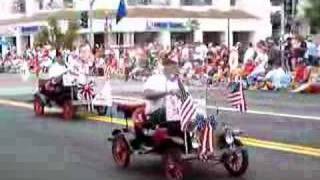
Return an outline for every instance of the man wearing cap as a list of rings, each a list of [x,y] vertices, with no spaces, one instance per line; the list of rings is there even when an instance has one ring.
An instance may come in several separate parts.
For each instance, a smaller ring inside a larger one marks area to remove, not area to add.
[[[176,95],[177,95],[179,91],[178,80],[177,76],[178,70],[177,62],[170,60],[167,53],[162,59],[163,71],[148,78],[144,85],[144,93],[145,97],[148,101],[146,109],[146,114],[149,120],[153,127],[165,125],[168,129],[171,135],[177,135],[180,131],[180,126],[178,109],[180,106],[180,101]]]
[[[50,67],[48,72],[49,74],[49,78],[55,78],[59,77],[67,71],[67,69],[64,63],[63,56],[60,51],[57,50],[56,53],[55,61]]]

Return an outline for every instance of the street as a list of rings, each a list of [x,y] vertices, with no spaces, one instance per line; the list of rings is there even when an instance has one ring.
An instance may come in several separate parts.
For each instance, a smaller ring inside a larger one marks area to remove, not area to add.
[[[160,158],[156,156],[133,156],[130,167],[124,170],[116,168],[111,153],[111,143],[107,141],[113,128],[120,125],[108,123],[92,121],[88,118],[80,118],[71,122],[62,121],[59,114],[50,112],[44,117],[36,118],[31,108],[18,107],[0,104],[1,119],[0,124],[0,167],[1,179],[7,180],[14,179],[90,179],[94,180],[107,179],[139,179],[143,178],[154,179],[164,179]],[[276,115],[282,113],[319,117],[317,96],[298,95],[294,96],[283,94],[261,92],[259,97],[257,92],[248,92],[248,107],[258,111],[265,107],[268,111],[274,111],[273,115],[248,113],[242,114],[237,112],[221,111],[218,122],[228,122],[234,126],[244,130],[246,137],[267,141],[320,149],[320,120],[295,117],[283,117]],[[280,151],[267,146],[263,148],[252,145],[249,148],[249,168],[246,174],[241,178],[247,180],[260,179],[320,179],[320,157],[312,156],[301,153],[294,153],[287,151]],[[17,75],[9,75],[7,79],[0,76],[0,99],[19,101],[26,104],[32,103],[32,83],[20,81]],[[189,175],[187,179],[225,179],[232,179],[222,166],[213,167],[209,164],[196,162],[192,164],[192,169],[188,170]],[[137,97],[141,96],[141,83],[131,82],[124,84],[119,81],[113,81],[113,93],[119,96],[132,96]],[[229,106],[222,100],[224,96],[215,96],[216,101],[219,106]],[[204,91],[191,88],[195,98],[201,97]],[[208,100],[209,105],[214,106],[216,102]],[[300,104],[303,108],[299,110],[294,109]],[[221,91],[211,91],[213,95]],[[282,101],[275,101],[281,97]],[[9,88],[17,90],[8,91]],[[215,110],[210,109],[210,113]]]
[[[116,168],[111,155],[111,144],[106,141],[111,132],[113,125],[95,122],[90,122],[81,120],[70,122],[66,122],[62,121],[54,115],[42,118],[35,118],[33,112],[22,109],[9,107],[1,105],[0,110],[2,117],[0,127],[1,146],[0,149],[0,165],[1,179],[53,179],[90,179],[94,180],[111,179],[116,180],[148,178],[154,180],[164,178],[161,169],[161,163],[160,158],[151,156],[141,157],[133,157],[130,168],[123,170]],[[292,154],[257,148],[249,148],[250,162],[249,170],[242,179],[250,180],[257,179],[261,180],[278,179],[318,179],[320,176],[320,159],[300,155]],[[223,168],[219,166],[212,168],[205,164],[194,163],[188,179],[222,179],[232,179]]]

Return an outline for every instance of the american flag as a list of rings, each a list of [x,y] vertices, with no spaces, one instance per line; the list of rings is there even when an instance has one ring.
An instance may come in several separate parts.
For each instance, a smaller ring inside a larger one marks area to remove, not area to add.
[[[199,151],[199,153],[200,159],[205,160],[208,154],[209,153],[213,153],[214,151],[214,130],[216,126],[217,123],[215,117],[212,115],[207,118],[205,118],[205,116],[201,114],[197,114],[195,123],[196,125],[196,127],[199,133],[199,141],[201,145]]]
[[[193,100],[191,96],[185,89],[180,79],[179,78],[178,83],[181,93],[181,97],[180,95],[181,101],[181,106],[179,112],[181,125],[181,129],[182,131],[186,131],[188,129],[188,125],[191,123],[194,118],[196,114],[196,107]]]
[[[243,89],[243,85],[241,81],[239,81],[237,82],[232,83],[231,88],[232,88],[230,93],[229,91],[227,98],[228,98],[228,101],[231,105],[232,106],[241,112],[246,112],[247,110],[247,106],[245,98]]]
[[[206,122],[205,128],[201,131],[200,139],[201,143],[201,147],[200,158],[205,158],[208,152],[213,153],[214,151],[214,140],[213,136],[214,136],[213,132],[214,128],[213,127],[210,123],[211,122]]]

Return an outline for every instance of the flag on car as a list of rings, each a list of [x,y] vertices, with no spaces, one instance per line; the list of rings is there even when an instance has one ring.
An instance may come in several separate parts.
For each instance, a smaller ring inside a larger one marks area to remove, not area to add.
[[[214,140],[213,136],[214,136],[213,130],[214,130],[213,126],[208,122],[207,121],[205,127],[201,132],[200,138],[201,144],[201,150],[200,157],[203,158],[204,158],[203,156],[207,155],[208,152],[213,153],[214,151]]]
[[[201,159],[205,160],[208,153],[213,153],[214,151],[214,131],[216,127],[217,123],[215,118],[214,115],[212,115],[207,118],[205,118],[205,116],[201,114],[198,114],[197,113],[195,122],[196,128],[199,133],[200,150],[199,153]]]
[[[245,98],[243,89],[243,85],[241,81],[237,81],[239,82],[233,82],[230,87],[231,87],[231,91],[227,94],[228,102],[229,102],[231,106],[235,108],[241,112],[246,112],[247,110],[247,106]]]
[[[124,0],[120,0],[117,12],[116,19],[116,24],[118,24],[120,22],[123,17],[127,16],[127,9],[125,3],[125,1]]]
[[[92,82],[90,82],[86,84],[81,84],[81,82],[78,86],[78,88],[80,95],[80,97],[85,100],[92,100],[95,94],[94,89],[94,82],[90,81]]]
[[[180,79],[179,78],[178,83],[181,93],[181,98],[180,96],[181,102],[181,106],[179,112],[181,125],[181,129],[182,131],[186,131],[188,129],[188,125],[191,123],[194,118],[196,114],[196,107],[193,100],[191,96],[185,89]]]

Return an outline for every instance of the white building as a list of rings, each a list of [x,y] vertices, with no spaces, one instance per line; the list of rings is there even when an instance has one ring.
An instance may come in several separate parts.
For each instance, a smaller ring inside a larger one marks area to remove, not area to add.
[[[238,41],[246,43],[251,42],[256,42],[261,39],[264,39],[272,34],[272,29],[270,19],[270,15],[272,10],[270,0],[127,0],[128,16],[122,20],[117,25],[115,22],[115,13],[118,6],[119,0],[95,0],[93,10],[105,10],[105,16],[95,18],[93,22],[93,30],[95,43],[103,43],[111,45],[121,44],[130,45],[145,43],[153,41],[159,41],[165,45],[170,46],[174,41],[181,40],[187,42],[191,42],[196,41],[208,43],[210,42],[217,43],[233,44]],[[46,25],[46,19],[53,14],[58,15],[65,12],[67,8],[63,2],[67,0],[43,0],[42,3],[38,0],[8,0],[4,1],[0,1],[0,7],[4,15],[0,16],[0,31],[3,41],[8,41],[16,45],[20,54],[26,45],[32,45],[34,34],[38,31],[41,26]],[[73,0],[72,4],[74,13],[79,13],[84,10],[89,10],[90,0]],[[25,11],[18,12],[9,9],[17,1],[25,1]],[[198,28],[194,29],[190,28],[190,21],[198,22]],[[80,33],[89,33],[89,29],[81,29]],[[60,24],[65,28],[65,22]],[[2,50],[4,51],[7,47],[3,46]],[[109,17],[107,23],[105,17]]]

